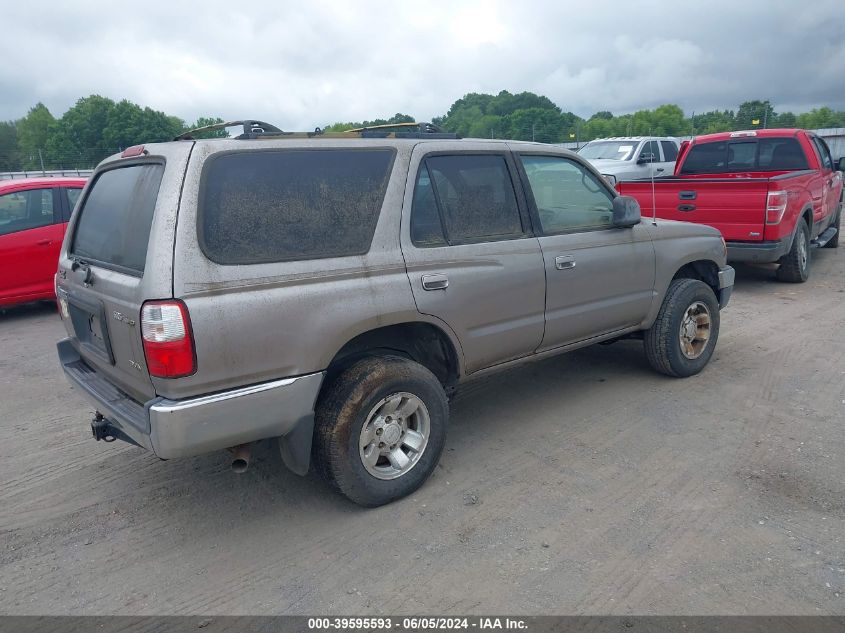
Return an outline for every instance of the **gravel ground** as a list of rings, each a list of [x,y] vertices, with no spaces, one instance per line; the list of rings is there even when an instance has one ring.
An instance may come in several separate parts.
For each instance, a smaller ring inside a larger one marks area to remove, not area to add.
[[[816,251],[811,280],[803,285],[779,284],[767,268],[740,267],[733,301],[722,317],[722,332],[714,359],[702,375],[681,381],[651,373],[637,341],[598,346],[502,373],[467,385],[453,401],[450,434],[439,469],[419,492],[387,507],[364,511],[329,491],[313,473],[302,479],[286,471],[270,443],[257,446],[253,465],[245,475],[231,474],[226,453],[162,462],[134,446],[93,442],[88,425],[92,409],[63,380],[53,345],[63,332],[52,305],[27,306],[0,315],[0,614],[491,614],[845,614],[845,361],[845,277],[845,249]]]

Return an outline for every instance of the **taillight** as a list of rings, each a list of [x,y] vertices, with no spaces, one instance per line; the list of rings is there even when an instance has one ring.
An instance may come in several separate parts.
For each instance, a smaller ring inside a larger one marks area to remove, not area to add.
[[[766,219],[766,224],[778,224],[782,219],[787,207],[787,200],[788,196],[787,191],[770,191],[767,198]]]
[[[141,333],[148,371],[152,376],[166,378],[175,378],[194,374],[196,367],[190,320],[187,308],[180,300],[146,302],[141,308]]]

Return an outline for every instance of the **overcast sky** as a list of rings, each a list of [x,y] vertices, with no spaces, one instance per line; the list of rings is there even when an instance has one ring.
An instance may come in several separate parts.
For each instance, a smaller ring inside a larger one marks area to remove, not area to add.
[[[466,92],[533,91],[547,96],[562,108],[585,117],[601,109],[618,114],[675,102],[687,111],[736,107],[743,99],[770,99],[778,110],[804,111],[822,105],[845,110],[845,13],[841,0],[617,1],[489,1],[363,2],[252,0],[245,2],[156,0],[95,2],[44,1],[5,3],[0,41],[0,120],[19,118],[40,100],[58,117],[82,96],[95,93],[117,100],[124,98],[191,121],[202,115],[233,119],[255,117],[289,130],[303,130],[333,122],[390,116],[401,111],[424,121],[443,113]]]

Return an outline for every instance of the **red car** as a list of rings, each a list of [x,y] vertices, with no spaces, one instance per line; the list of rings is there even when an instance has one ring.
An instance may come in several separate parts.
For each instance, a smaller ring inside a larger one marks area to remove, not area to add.
[[[811,132],[798,129],[766,129],[699,136],[682,144],[674,175],[649,181],[622,182],[617,185],[619,193],[636,197],[646,217],[654,211],[659,218],[708,224],[720,230],[727,242],[728,260],[736,262],[779,262],[778,279],[790,282],[803,282],[809,277],[810,245],[838,247],[843,197],[843,183],[840,171],[845,169],[845,158],[835,162],[825,141]]]
[[[71,212],[87,179],[75,177],[55,177],[0,181],[0,308],[36,300],[55,298],[54,281],[60,248]]]

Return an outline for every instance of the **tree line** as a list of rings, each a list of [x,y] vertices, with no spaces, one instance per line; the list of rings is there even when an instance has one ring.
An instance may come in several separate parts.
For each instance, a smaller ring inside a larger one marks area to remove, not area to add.
[[[569,111],[565,111],[546,97],[529,92],[514,94],[502,90],[498,95],[470,93],[454,102],[446,114],[431,121],[444,129],[464,137],[527,140],[550,143],[583,142],[602,137],[647,135],[666,136],[683,136],[768,127],[796,127],[808,129],[845,127],[845,111],[835,111],[828,107],[821,107],[804,113],[776,112],[768,100],[752,100],[744,102],[735,110],[727,109],[686,114],[678,105],[668,104],[617,116],[608,111],[600,111],[585,119]],[[325,129],[335,131],[380,123],[391,123],[414,119],[408,115],[398,114],[390,119],[367,122],[333,124]]]
[[[503,90],[496,95],[470,92],[454,102],[445,114],[434,118],[432,122],[463,137],[527,140],[550,143],[581,142],[603,137],[641,135],[680,136],[768,127],[797,127],[811,129],[845,126],[845,112],[822,107],[804,113],[776,112],[768,100],[749,100],[732,109],[685,113],[678,105],[670,104],[621,115],[600,111],[585,119],[560,107],[547,97],[529,92],[514,94]],[[22,119],[0,123],[0,171],[55,169],[89,169],[109,155],[136,144],[169,140],[185,130],[221,122],[220,118],[202,117],[192,122],[123,100],[118,102],[98,95],[81,98],[58,119],[41,103],[35,104]],[[398,113],[391,117],[357,122],[339,122],[321,126],[326,132],[337,132],[358,127],[411,122],[416,119],[408,114]],[[228,136],[224,129],[201,136]]]
[[[22,119],[0,122],[0,171],[71,169],[90,169],[107,156],[136,144],[170,140],[188,129],[224,122],[220,118],[202,117],[190,124],[181,119],[125,100],[117,102],[98,95],[92,95],[80,99],[59,118],[55,117],[43,103],[36,103]],[[206,132],[204,136],[227,136],[226,130]]]

